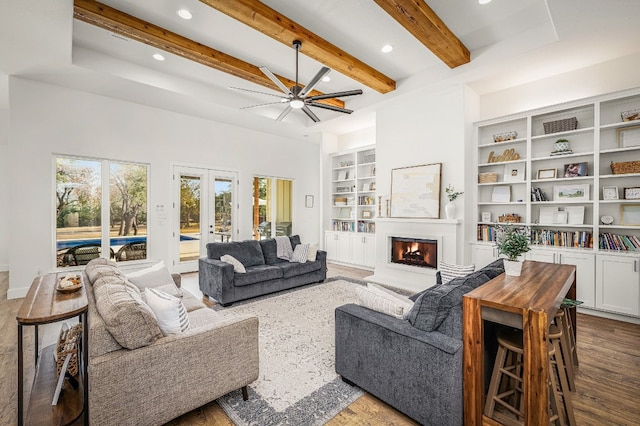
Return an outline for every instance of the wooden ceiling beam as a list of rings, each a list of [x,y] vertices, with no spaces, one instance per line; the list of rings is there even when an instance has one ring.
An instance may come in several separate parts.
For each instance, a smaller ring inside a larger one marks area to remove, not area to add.
[[[470,62],[470,52],[464,45],[427,4],[424,0],[374,0],[379,6],[451,68],[459,66]]]
[[[267,76],[260,71],[259,67],[189,39],[150,23],[93,0],[74,0],[74,18],[101,28],[130,39],[135,40],[215,69],[269,88],[278,93],[282,92]],[[320,101],[344,109],[344,102],[338,99],[328,99]],[[295,87],[295,82],[284,77],[275,75],[286,87]],[[324,94],[314,89],[310,94],[314,96]]]
[[[291,47],[294,40],[300,40],[302,44],[302,53],[339,72],[383,94],[395,90],[396,86],[395,81],[319,36],[259,1],[255,0],[200,0],[201,2],[286,45]]]

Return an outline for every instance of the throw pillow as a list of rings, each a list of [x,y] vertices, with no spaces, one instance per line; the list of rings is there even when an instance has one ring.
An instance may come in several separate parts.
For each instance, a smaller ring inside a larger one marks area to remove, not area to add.
[[[186,331],[189,327],[189,318],[185,307],[181,300],[169,294],[154,288],[147,288],[145,292],[147,304],[155,314],[159,327],[165,337],[171,334],[179,334]]]
[[[315,261],[317,257],[317,253],[318,249],[317,245],[313,244],[314,245],[309,245],[307,260],[311,262]]]
[[[414,303],[409,297],[399,294],[389,289],[372,283],[368,283],[366,287],[373,292],[381,296],[389,299],[397,303],[401,306],[403,311],[402,313],[403,317],[401,318],[406,319]]]
[[[127,274],[126,275],[127,280],[135,285],[140,291],[144,291],[147,288],[152,288],[163,287],[163,289],[170,289],[169,293],[177,297],[182,297],[182,291],[176,286],[171,274],[162,260],[160,262],[150,267]]]
[[[408,317],[409,322],[415,327],[428,332],[436,330],[447,317],[454,306],[458,306],[462,304],[462,296],[474,288],[456,280],[457,281],[432,287],[421,294],[414,304]]]
[[[439,262],[439,266],[438,268],[441,274],[442,284],[446,284],[454,278],[458,277],[462,277],[474,271],[476,265],[458,265]]]
[[[402,300],[402,296],[396,295],[397,297],[391,295],[386,292],[374,287],[365,287],[359,286],[356,290],[356,303],[366,308],[400,319],[404,319],[411,309],[413,303],[406,298],[407,300]]]
[[[230,255],[224,255],[220,257],[221,262],[222,261],[231,264],[234,268],[234,272],[239,273],[246,273],[246,270],[243,264],[238,260],[232,256]]]
[[[290,262],[304,263],[307,261],[309,248],[309,244],[300,244],[295,247],[295,248],[291,257]]]
[[[119,283],[107,283],[95,288],[96,307],[108,330],[116,341],[124,348],[134,349],[148,345],[163,336],[154,314],[147,304],[143,302],[140,294],[135,286],[129,285],[124,280]]]

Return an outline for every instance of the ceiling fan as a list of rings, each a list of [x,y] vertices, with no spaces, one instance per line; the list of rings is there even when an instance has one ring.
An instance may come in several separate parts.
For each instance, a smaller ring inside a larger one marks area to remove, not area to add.
[[[260,67],[260,69],[274,84],[284,92],[285,96],[234,87],[230,87],[230,89],[252,92],[280,98],[280,101],[244,107],[240,109],[246,109],[278,104],[288,104],[282,112],[276,119],[276,121],[281,121],[294,109],[301,109],[309,118],[315,122],[321,121],[308,106],[326,109],[343,113],[350,114],[354,111],[315,101],[327,99],[357,95],[361,95],[363,91],[359,89],[354,90],[330,93],[313,96],[307,96],[322,80],[331,70],[327,67],[322,67],[318,73],[314,76],[307,86],[303,87],[298,85],[298,57],[302,42],[298,40],[293,40],[293,46],[296,51],[295,87],[287,88],[267,67]]]

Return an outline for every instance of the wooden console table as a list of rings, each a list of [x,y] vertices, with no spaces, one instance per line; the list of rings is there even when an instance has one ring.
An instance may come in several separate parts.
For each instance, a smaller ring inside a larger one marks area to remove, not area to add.
[[[484,403],[484,369],[483,350],[484,342],[483,319],[523,330],[524,366],[524,405],[525,425],[542,425],[549,424],[548,402],[548,336],[549,326],[565,297],[575,298],[576,270],[575,266],[531,261],[525,261],[521,276],[515,277],[503,274],[463,296],[463,367],[464,389],[464,422],[465,426],[484,425],[496,425],[500,423],[483,415]]]
[[[84,286],[76,292],[63,294],[55,290],[58,278],[58,274],[50,274],[35,278],[16,316],[18,324],[18,425],[24,425],[24,375],[23,326],[34,326],[35,332],[34,346],[36,371],[27,413],[27,425],[65,425],[74,422],[84,413],[84,424],[88,425],[88,378],[87,373],[88,349],[88,332],[87,321],[88,301]],[[80,375],[82,379],[77,389],[68,388],[62,394],[56,406],[51,405],[57,381],[55,362],[53,358],[56,344],[44,348],[39,355],[38,338],[38,326],[69,319],[77,316],[83,325],[83,335],[81,343],[80,364]]]

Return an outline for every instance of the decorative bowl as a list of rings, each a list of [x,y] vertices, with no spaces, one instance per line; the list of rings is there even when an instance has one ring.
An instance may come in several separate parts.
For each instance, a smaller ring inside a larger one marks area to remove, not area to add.
[[[567,141],[556,141],[554,145],[556,151],[567,151],[569,148],[569,142]]]
[[[506,132],[493,135],[494,141],[495,142],[503,142],[513,140],[517,138],[518,133],[515,131],[508,131],[510,132]]]

